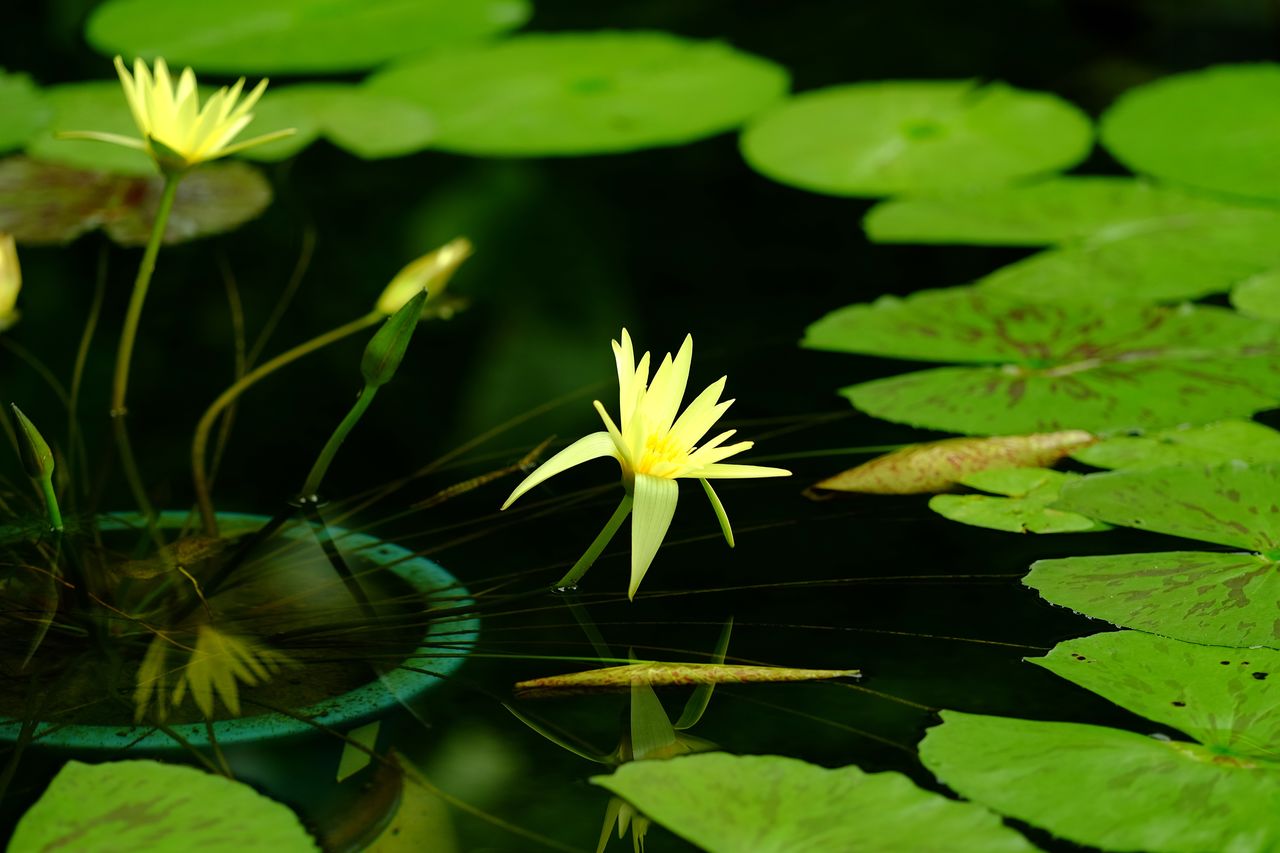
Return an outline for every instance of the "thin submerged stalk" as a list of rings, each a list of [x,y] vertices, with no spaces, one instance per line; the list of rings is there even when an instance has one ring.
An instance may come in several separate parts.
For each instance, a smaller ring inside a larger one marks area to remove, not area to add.
[[[299,500],[305,502],[313,502],[316,498],[322,481],[342,444],[368,408],[376,394],[377,386],[365,384],[352,407],[331,435],[309,472],[299,495]]]
[[[620,527],[631,511],[634,500],[629,492],[623,498],[616,510],[605,526],[585,552],[563,577],[552,586],[556,589],[574,589],[581,578],[592,566],[616,534]]]

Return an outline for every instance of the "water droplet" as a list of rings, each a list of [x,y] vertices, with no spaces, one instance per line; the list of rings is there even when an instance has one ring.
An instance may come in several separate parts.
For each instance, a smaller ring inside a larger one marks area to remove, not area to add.
[[[575,593],[578,589],[577,583],[563,586],[553,586],[551,591],[555,594],[560,595],[565,595]]]

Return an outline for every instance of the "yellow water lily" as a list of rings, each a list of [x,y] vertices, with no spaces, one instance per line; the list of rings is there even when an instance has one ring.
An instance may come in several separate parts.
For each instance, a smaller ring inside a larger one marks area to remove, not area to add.
[[[677,504],[679,478],[699,479],[717,515],[728,545],[734,546],[732,531],[724,509],[709,479],[789,476],[787,469],[724,463],[725,459],[753,447],[753,441],[726,443],[737,431],[729,429],[702,443],[704,438],[734,400],[720,401],[727,380],[725,376],[705,389],[681,412],[691,364],[692,338],[688,335],[674,358],[668,353],[649,382],[650,355],[646,351],[637,363],[630,335],[623,329],[620,342],[612,341],[619,383],[620,420],[616,425],[600,401],[593,402],[607,429],[581,438],[548,460],[519,484],[504,504],[503,509],[541,482],[578,464],[610,455],[620,463],[626,496],[596,541],[556,586],[572,587],[603,550],[628,514],[633,513],[629,597],[633,598],[667,532]]]
[[[424,313],[432,312],[442,301],[441,297],[449,281],[458,268],[474,253],[474,247],[466,237],[458,237],[407,264],[390,282],[379,297],[375,311],[388,316],[393,314],[419,292],[424,289],[429,291],[430,297],[424,307]]]
[[[164,59],[156,59],[153,73],[141,59],[135,60],[133,74],[129,72],[120,56],[113,60],[127,100],[142,139],[117,134],[88,131],[65,132],[62,137],[94,139],[146,151],[164,172],[183,171],[204,162],[220,158],[294,133],[295,129],[280,130],[233,144],[233,140],[253,119],[252,109],[264,92],[268,81],[264,79],[242,99],[244,77],[230,87],[222,87],[200,107],[195,73],[189,68],[183,69],[175,85]]]
[[[9,234],[0,232],[0,331],[7,329],[17,321],[18,317],[16,306],[18,295],[21,288],[21,272],[14,238]]]

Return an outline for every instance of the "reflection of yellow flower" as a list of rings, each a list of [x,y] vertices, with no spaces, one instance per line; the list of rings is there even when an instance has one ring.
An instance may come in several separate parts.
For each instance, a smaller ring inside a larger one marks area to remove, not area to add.
[[[7,329],[17,321],[18,315],[16,308],[17,297],[21,288],[21,273],[14,238],[7,233],[0,233],[0,331]]]
[[[121,58],[116,56],[115,65],[136,124],[143,138],[139,139],[108,133],[77,131],[62,136],[96,139],[146,151],[164,171],[179,171],[294,133],[294,129],[281,130],[238,143],[230,144],[253,118],[251,111],[268,84],[265,78],[242,100],[243,77],[234,86],[221,88],[200,107],[196,79],[190,67],[183,70],[175,87],[164,59],[156,59],[153,74],[142,60],[135,60],[134,73],[130,74]]]
[[[698,445],[733,401],[719,399],[726,382],[725,376],[704,390],[680,413],[688,380],[693,347],[689,335],[674,358],[668,353],[649,383],[649,353],[642,355],[637,366],[632,341],[624,328],[621,343],[613,342],[620,392],[620,426],[615,424],[599,400],[594,403],[607,429],[578,440],[547,461],[520,484],[504,504],[504,509],[530,489],[564,470],[593,459],[611,456],[619,462],[627,495],[602,537],[611,536],[628,512],[633,510],[630,597],[634,596],[668,530],[678,500],[677,478],[692,478],[700,480],[721,523],[727,541],[733,546],[732,532],[723,508],[708,479],[788,476],[791,472],[777,468],[723,463],[724,459],[753,447],[753,442],[724,443],[737,432],[729,429]],[[585,566],[581,560],[560,585],[570,585],[583,573],[607,542],[607,538],[592,544]]]
[[[429,312],[439,304],[441,295],[453,274],[473,253],[473,246],[467,238],[459,237],[422,256],[404,267],[383,291],[376,306],[377,312],[390,316],[423,289],[428,289],[430,296],[424,307],[424,312]]]

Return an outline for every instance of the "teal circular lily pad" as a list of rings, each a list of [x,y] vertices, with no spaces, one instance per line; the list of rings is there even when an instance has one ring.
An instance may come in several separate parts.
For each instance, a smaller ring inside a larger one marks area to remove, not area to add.
[[[505,41],[444,52],[396,65],[375,75],[367,84],[372,91],[413,101],[428,110],[439,122],[438,148],[459,153],[487,156],[552,156],[618,152],[685,143],[730,130],[781,97],[788,88],[788,74],[778,65],[717,42],[692,41],[660,32],[602,32],[522,35]]]
[[[27,75],[5,73],[0,69],[0,148],[0,153],[22,147],[43,125],[48,117],[49,110],[43,99],[40,91]]]
[[[54,134],[69,131],[92,131],[112,133],[130,137],[139,137],[139,132],[119,82],[105,80],[54,86],[44,90],[45,100],[50,110],[49,122],[27,142],[26,150],[31,156],[44,161],[86,169],[134,175],[152,175],[158,172],[150,157],[141,151],[95,140],[59,139]]]
[[[877,196],[967,189],[1007,183],[1032,176],[1064,170],[1085,158],[1092,145],[1092,127],[1088,118],[1073,105],[1051,94],[1021,90],[997,83],[979,85],[969,81],[893,81],[846,85],[804,93],[789,100],[753,121],[741,137],[742,154],[753,168],[776,181],[812,191],[845,196]]]
[[[86,34],[90,44],[102,53],[165,59],[172,65],[192,65],[198,72],[298,74],[363,70],[397,58],[460,43],[481,40],[522,25],[532,12],[527,0],[412,0],[220,0],[215,3],[176,3],[165,0],[110,0],[97,8],[88,21]]]
[[[1280,146],[1280,114],[1274,106],[1280,101],[1280,65],[1269,63],[1219,66],[1164,78],[1127,92],[1102,116],[1101,141],[1116,158],[1134,171],[1193,186],[1259,198],[1280,199],[1280,162],[1274,154]]]
[[[264,161],[279,161],[294,155],[322,136],[349,152],[366,159],[376,159],[413,153],[429,146],[436,136],[437,126],[433,117],[422,106],[403,99],[373,92],[363,87],[344,84],[322,83],[271,88],[256,107],[252,130],[255,135],[291,128],[296,131],[293,135],[245,150],[243,157]]]

